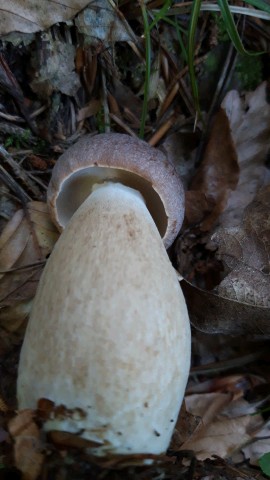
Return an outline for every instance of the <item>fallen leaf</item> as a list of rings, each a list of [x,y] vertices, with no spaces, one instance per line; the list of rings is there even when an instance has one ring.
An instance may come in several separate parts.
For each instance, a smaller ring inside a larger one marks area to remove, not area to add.
[[[206,193],[202,191],[188,190],[185,195],[185,218],[189,225],[195,224],[199,224],[205,217],[209,216],[215,207],[215,202],[214,198],[207,197]]]
[[[262,424],[261,416],[242,415],[235,417],[228,416],[228,410],[225,416],[225,410],[233,403],[231,393],[207,393],[205,394],[195,394],[186,397],[186,402],[187,410],[193,414],[201,416],[201,426],[190,439],[181,446],[180,450],[191,450],[195,452],[196,456],[199,460],[204,460],[215,455],[224,458],[230,456],[243,445],[253,438],[255,428]]]
[[[270,338],[270,308],[258,307],[244,303],[239,302],[223,297],[212,292],[201,289],[191,284],[184,279],[181,284],[187,303],[190,317],[192,325],[202,332],[214,334],[218,333],[222,333],[226,335],[252,335],[252,338]]]
[[[197,429],[200,428],[201,421],[201,417],[193,414],[187,411],[185,401],[182,404],[178,417],[174,432],[170,444],[169,449],[175,451],[179,450],[180,447],[193,436]]]
[[[219,218],[219,226],[228,227],[238,226],[242,220],[243,212],[247,205],[251,203],[260,188],[270,183],[270,170],[267,166],[266,162],[270,145],[270,105],[267,99],[269,85],[264,81],[256,90],[240,97],[240,94],[234,90],[228,93],[222,102],[222,106],[226,112],[229,120],[232,135],[237,154],[238,162],[240,170],[237,188],[230,193],[225,210]]]
[[[90,2],[89,6],[80,13],[75,20],[75,24],[79,32],[84,34],[85,44],[96,45],[100,42],[106,44],[113,42],[121,41],[121,42],[134,40],[135,36],[124,17],[121,17],[119,12],[111,3],[106,0],[94,0]]]
[[[224,208],[219,217],[215,217],[216,206],[203,223],[202,227],[213,227],[213,214],[218,223],[215,230],[211,232],[212,242],[206,235],[197,239],[198,249],[194,248],[194,240],[191,233],[184,241],[184,233],[179,242],[178,258],[180,270],[190,282],[194,282],[194,286],[184,280],[182,284],[185,292],[191,320],[194,326],[204,332],[232,334],[251,334],[257,337],[270,335],[269,291],[270,283],[270,224],[269,213],[270,195],[269,191],[270,177],[270,170],[267,165],[270,143],[270,106],[267,99],[268,85],[265,81],[254,91],[242,97],[235,91],[229,92],[222,103],[228,117],[239,166],[239,178],[236,188],[230,188],[222,197]],[[193,220],[200,222],[200,202],[203,215],[207,212],[208,204],[199,196],[195,202],[191,195]],[[214,281],[209,285],[209,270]],[[183,261],[186,251],[190,262]]]
[[[225,111],[221,108],[215,116],[213,120],[209,139],[199,168],[191,184],[189,191],[192,195],[187,195],[187,201],[186,206],[189,223],[198,222],[198,206],[203,195],[204,200],[201,211],[200,226],[201,230],[206,231],[211,229],[216,222],[220,214],[225,208],[230,192],[236,188],[239,175],[239,168],[235,149],[231,134],[229,121]],[[195,211],[193,214],[193,205],[195,205]],[[196,195],[198,195],[198,199],[196,202]]]
[[[159,147],[166,155],[169,162],[173,164],[181,179],[184,186],[185,190],[187,190],[195,171],[196,151],[199,141],[199,135],[195,132],[190,132],[176,132],[166,136],[165,140]]]
[[[29,33],[36,32],[47,29],[52,25],[59,22],[63,22],[71,19],[89,3],[89,0],[64,0],[60,2],[53,0],[41,0],[38,2],[35,0],[1,0],[1,10],[0,31],[0,35],[4,35],[10,32],[22,32]]]
[[[77,120],[79,122],[91,116],[96,115],[101,108],[101,101],[96,99],[92,99],[86,106],[82,108],[78,111]]]
[[[233,399],[237,398],[239,395],[243,396],[243,385],[246,385],[247,381],[245,377],[241,374],[234,374],[224,377],[220,377],[207,380],[196,384],[187,388],[186,392],[187,394],[200,393],[220,392],[225,393],[229,393],[233,394]]]
[[[118,104],[124,111],[129,109],[132,104],[132,114],[138,119],[140,119],[143,104],[141,99],[135,95],[129,87],[125,85],[117,78],[113,78],[110,87],[110,92],[114,97]]]
[[[229,418],[216,419],[211,426],[198,437],[183,445],[183,449],[193,450],[199,460],[204,460],[213,456],[217,456],[224,458],[231,455],[243,444],[250,440],[250,436],[248,435],[247,431],[251,423],[251,416],[244,416],[237,419],[227,419]]]
[[[257,431],[253,439],[253,441],[243,448],[242,451],[244,454],[245,458],[249,460],[252,465],[258,465],[258,460],[265,454],[270,453],[270,421],[268,421],[262,428]]]
[[[231,403],[233,396],[230,392],[225,393],[221,392],[213,392],[211,393],[199,394],[195,394],[189,395],[185,398],[187,411],[188,411],[194,415],[201,417],[202,421],[202,428],[204,428],[208,425],[211,424],[216,415],[220,414],[224,407],[228,406]]]
[[[7,224],[0,237],[0,326],[11,333],[17,331],[24,322],[28,315],[31,307],[31,301],[35,294],[38,282],[48,254],[50,253],[59,235],[55,227],[51,222],[49,213],[46,204],[41,202],[30,202],[25,210],[18,210]]]
[[[42,465],[44,460],[44,454],[41,454],[42,446],[39,429],[34,420],[34,412],[31,410],[23,410],[18,413],[17,416],[10,420],[8,427],[9,431],[15,442],[14,450],[15,464],[18,469],[22,472],[22,480],[36,480],[41,472]]]
[[[74,96],[77,92],[80,86],[80,82],[78,74],[75,71],[75,55],[76,51],[75,46],[69,43],[53,38],[51,32],[49,31],[43,33],[40,43],[40,47],[35,52],[35,57],[32,58],[32,65],[35,71],[34,79],[30,84],[33,91],[41,98],[46,100],[51,96],[54,91],[59,91],[65,95]]]
[[[218,294],[231,299],[250,304],[255,306],[270,307],[270,217],[269,213],[270,197],[270,185],[260,191],[251,204],[247,206],[243,214],[243,221],[240,226],[229,228],[219,228],[212,237],[211,242],[214,246],[218,248],[216,255],[220,258],[227,267],[228,273],[216,289]]]

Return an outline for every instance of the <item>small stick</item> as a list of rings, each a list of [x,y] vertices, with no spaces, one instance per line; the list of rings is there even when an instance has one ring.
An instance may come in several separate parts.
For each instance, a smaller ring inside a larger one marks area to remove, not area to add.
[[[167,132],[172,126],[175,122],[176,118],[175,117],[175,113],[173,113],[166,122],[161,125],[161,126],[154,134],[150,139],[148,142],[150,146],[155,146]]]
[[[4,168],[1,164],[0,166],[0,179],[15,195],[18,200],[24,205],[30,201],[31,201],[31,197],[28,196],[22,188]]]
[[[132,136],[137,138],[137,136],[130,127],[127,126],[120,118],[115,115],[111,113],[110,116],[114,121],[128,133]]]
[[[103,99],[104,119],[104,127],[105,133],[109,133],[111,129],[110,126],[110,118],[108,102],[107,89],[106,82],[106,78],[105,73],[103,67],[101,73],[102,84],[103,96],[102,94]]]
[[[35,197],[36,198],[41,199],[43,196],[36,184],[29,177],[27,173],[12,157],[5,149],[4,147],[0,145],[0,155],[2,158],[4,162],[6,162],[13,171],[16,177],[20,179],[27,188]],[[20,190],[22,190],[21,188],[20,186]]]
[[[0,112],[0,117],[4,118],[4,119],[12,122],[25,123],[25,120],[18,116],[14,115],[7,114],[3,112]]]
[[[269,350],[265,349],[261,349],[261,350],[253,352],[252,353],[230,359],[203,365],[196,366],[191,368],[190,374],[191,376],[211,374],[215,374],[224,371],[229,370],[236,367],[240,367],[251,363],[257,360],[263,356]]]

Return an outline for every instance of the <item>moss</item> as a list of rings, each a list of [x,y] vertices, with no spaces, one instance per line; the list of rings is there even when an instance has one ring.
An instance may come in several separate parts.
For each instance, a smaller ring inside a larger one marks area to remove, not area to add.
[[[4,143],[4,147],[6,148],[11,147],[11,146],[17,148],[15,149],[19,149],[28,145],[31,135],[31,130],[27,129],[21,134],[19,133],[9,134]]]
[[[241,85],[241,88],[247,90],[251,90],[255,89],[262,80],[263,72],[262,56],[239,56],[235,69],[237,77]]]
[[[214,51],[210,51],[210,52],[207,56],[204,65],[205,69],[208,73],[212,73],[217,71],[219,64],[219,60],[217,56],[215,49]]]
[[[214,21],[217,27],[218,32],[217,37],[219,42],[226,42],[230,40],[229,33],[228,35],[227,27],[223,18],[221,14],[212,12],[212,15],[214,19]]]

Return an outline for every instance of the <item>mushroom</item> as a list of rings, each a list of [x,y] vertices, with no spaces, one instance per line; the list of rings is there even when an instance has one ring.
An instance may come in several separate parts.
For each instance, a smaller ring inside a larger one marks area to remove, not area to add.
[[[48,201],[54,221],[63,232],[48,261],[39,284],[20,356],[18,379],[18,404],[20,409],[29,408],[35,409],[40,399],[49,399],[55,406],[43,427],[48,431],[64,431],[94,442],[90,450],[93,455],[101,456],[140,454],[161,454],[168,448],[183,398],[190,366],[190,327],[186,305],[177,276],[165,249],[172,243],[181,226],[184,209],[184,196],[181,182],[172,166],[161,151],[151,147],[145,142],[124,134],[111,133],[84,137],[64,153],[57,161],[48,190]]]

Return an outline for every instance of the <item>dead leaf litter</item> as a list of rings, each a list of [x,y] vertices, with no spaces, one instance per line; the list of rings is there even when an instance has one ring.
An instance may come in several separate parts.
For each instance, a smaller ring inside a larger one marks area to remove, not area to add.
[[[190,15],[188,3],[172,2],[166,15],[164,1],[143,2],[147,8],[151,42],[148,102],[144,101],[146,85],[146,35],[140,2],[102,0],[89,2],[78,0],[70,2],[3,0],[1,4],[0,41],[0,333],[0,477],[28,480],[144,479],[230,480],[264,478],[259,468],[259,459],[270,451],[269,341],[270,335],[269,263],[270,249],[270,175],[269,160],[270,144],[269,63],[270,39],[268,22],[250,17],[238,25],[248,50],[267,52],[248,69],[249,78],[258,69],[255,87],[244,87],[239,58],[227,39],[222,40],[222,26],[211,13],[202,13],[198,21],[194,62],[202,102],[202,118],[197,119],[192,96],[185,44]],[[163,151],[181,176],[186,192],[186,216],[184,226],[170,252],[173,263],[183,278],[182,283],[193,328],[193,354],[191,371],[185,397],[168,453],[158,456],[148,456],[148,465],[142,465],[146,458],[138,455],[99,462],[88,454],[87,447],[77,436],[54,433],[46,436],[42,428],[46,409],[43,402],[36,410],[16,411],[16,381],[19,353],[28,317],[41,273],[59,235],[49,216],[46,204],[46,192],[52,169],[59,155],[82,135],[111,131],[125,132],[135,137],[141,136],[142,130],[145,140]],[[154,17],[162,11],[165,17]]]

